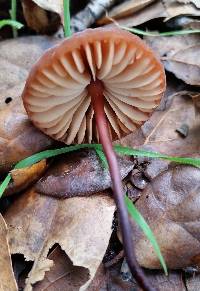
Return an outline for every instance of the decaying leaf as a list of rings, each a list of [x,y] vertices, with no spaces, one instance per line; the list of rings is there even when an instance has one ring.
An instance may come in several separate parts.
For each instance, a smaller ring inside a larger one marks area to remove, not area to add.
[[[29,71],[31,67],[42,54],[45,50],[54,45],[58,43],[59,40],[55,38],[50,38],[43,36],[28,36],[15,39],[7,40],[0,42],[0,64],[1,68],[0,75],[0,84],[1,88],[0,97],[0,107],[7,104],[7,100],[11,101],[15,99],[20,97],[22,91]],[[11,97],[11,100],[6,98]]]
[[[23,38],[18,38],[14,40],[8,40],[0,43],[0,64],[2,69],[0,75],[1,94],[0,95],[0,172],[9,170],[16,162],[32,154],[45,149],[52,145],[53,141],[38,130],[30,123],[21,102],[20,96],[29,70],[33,63],[40,57],[44,50],[45,50],[58,42],[57,39],[44,37],[25,37]]]
[[[148,159],[148,163],[144,175],[151,181],[140,194],[140,198],[137,200],[136,205],[149,224],[157,239],[169,268],[180,268],[196,264],[199,265],[200,243],[199,223],[200,219],[199,213],[200,205],[199,197],[200,191],[200,169],[193,167],[181,165],[170,164],[166,161]],[[190,92],[185,91],[175,94],[171,97],[169,97],[164,110],[156,111],[152,116],[149,121],[145,123],[141,130],[144,138],[142,147],[148,149],[175,156],[199,156],[200,148],[200,137],[199,133],[200,125],[200,121],[196,118],[194,105],[192,101]],[[138,227],[133,222],[133,236],[135,239],[137,257],[141,265],[150,268],[161,268],[158,260],[154,252],[150,243]],[[179,128],[183,123],[187,124],[189,128],[189,134],[184,138],[176,132],[176,128]],[[132,143],[134,146],[135,139],[132,135]],[[131,135],[129,138],[129,144],[131,144]],[[143,162],[142,158],[138,160]]]
[[[136,205],[139,210],[146,219],[154,233],[156,237],[167,264],[169,268],[181,268],[193,265],[200,265],[199,257],[200,253],[200,234],[199,230],[200,214],[200,169],[187,166],[173,166],[168,170],[151,181],[151,184],[145,189],[140,198],[136,203]],[[140,264],[148,268],[160,268],[159,262],[155,254],[149,241],[144,236],[142,232],[133,224],[134,237],[136,245],[136,252],[137,258]]]
[[[51,167],[47,172],[36,184],[36,190],[40,193],[61,198],[64,197],[68,197],[90,195],[104,190],[111,187],[111,180],[110,175],[108,169],[103,168],[103,167],[94,151],[89,150],[87,151],[83,151],[69,155],[56,159],[55,163]],[[132,170],[133,166],[133,162],[126,160],[122,158],[119,158],[119,162],[121,170],[122,179],[126,177],[128,173]]]
[[[65,290],[70,291],[79,290],[79,289],[85,282],[89,280],[89,274],[87,269],[83,267],[75,266],[73,266],[73,264],[69,258],[65,253],[65,252],[61,250],[60,246],[58,246],[46,257],[50,260],[53,260],[54,265],[52,267],[49,271],[45,273],[45,276],[43,280],[33,285],[33,291],[50,290]]]
[[[48,12],[36,4],[38,2],[37,1],[27,0],[22,0],[22,5],[24,17],[28,26],[29,27],[34,30],[38,33],[46,34],[50,34],[55,33],[58,29],[60,25],[60,17],[55,13],[46,13]],[[50,3],[48,3],[52,1],[39,1],[41,5],[42,3],[40,2],[43,2],[43,4],[47,4],[47,8],[49,4],[56,7],[53,7],[55,10],[57,6],[52,4],[57,2],[55,0]]]
[[[147,1],[134,1],[128,0],[130,1],[126,1],[120,5],[114,8],[108,13],[108,17],[104,17],[98,21],[99,24],[103,24],[111,22],[111,18],[116,19],[119,25],[130,27],[136,26],[156,18],[162,18],[166,21],[175,17],[183,15],[200,16],[200,10],[191,3],[181,3],[176,0],[169,0],[151,1],[145,0]],[[122,8],[122,14],[121,10]],[[188,1],[191,2],[193,1]]]
[[[19,253],[24,254],[26,260],[35,261],[26,281],[25,291],[32,290],[32,285],[44,278],[45,272],[50,270],[53,265],[53,261],[47,258],[48,252],[51,247],[58,243],[65,252],[74,265],[85,268],[89,273],[89,280],[84,276],[85,280],[82,284],[81,291],[85,289],[94,276],[96,271],[102,260],[106,250],[112,230],[111,229],[115,206],[113,200],[104,193],[100,193],[91,197],[79,197],[66,199],[61,201],[50,197],[40,195],[33,189],[18,198],[4,216],[9,228],[9,237],[11,252],[12,254]]]
[[[22,106],[21,101],[17,102],[13,102],[1,110],[0,111],[0,172],[4,172],[10,170],[16,162],[20,160],[33,154],[46,149],[53,144],[53,140],[48,137],[41,132],[32,125],[27,116]]]
[[[30,185],[37,181],[44,173],[47,167],[46,160],[43,160],[29,167],[21,169],[17,169],[11,170],[12,181],[11,182],[8,186],[4,194],[5,195],[9,195],[14,194],[21,191],[25,189]]]
[[[160,56],[164,63],[166,69],[176,75],[176,77],[191,85],[200,85],[200,67],[199,54],[200,44],[199,46],[200,39],[199,35],[186,35],[184,36],[160,37],[156,38],[150,37],[145,37],[147,42]]]
[[[138,11],[142,10],[143,8],[155,1],[156,0],[128,0],[130,1],[126,1],[119,4],[109,11],[107,16],[103,17],[98,23],[101,24],[108,22],[109,22],[108,16],[109,17],[116,19],[131,15]]]
[[[159,152],[170,155],[179,156],[192,156],[197,155],[200,151],[200,136],[199,134],[200,122],[198,118],[195,113],[195,108],[191,96],[191,92],[183,91],[184,92],[179,92],[168,97],[168,99],[164,102],[165,106],[161,109],[154,112],[150,119],[143,125],[139,131],[129,135],[122,140],[122,144],[127,145],[133,147],[139,147],[145,149]],[[186,138],[180,136],[176,129],[180,127],[183,123],[188,125],[189,129],[188,134]],[[168,164],[168,161],[163,161],[160,160],[162,164],[163,162]],[[156,161],[154,158],[152,161]]]
[[[163,18],[167,17],[167,13],[164,6],[160,1],[156,1],[146,7],[129,15],[125,17],[117,19],[117,23],[122,26],[131,27],[139,25],[153,19],[159,18]],[[98,23],[99,24],[104,24],[109,23],[111,22],[111,18],[105,17],[104,18],[99,20]],[[114,19],[115,19],[115,17],[111,17]]]
[[[0,276],[0,290],[3,291],[16,291],[18,290],[14,275],[12,268],[12,264],[11,259],[10,252],[8,244],[8,230],[5,222],[2,216],[0,216],[0,246],[1,244],[0,251],[0,271],[1,269]]]

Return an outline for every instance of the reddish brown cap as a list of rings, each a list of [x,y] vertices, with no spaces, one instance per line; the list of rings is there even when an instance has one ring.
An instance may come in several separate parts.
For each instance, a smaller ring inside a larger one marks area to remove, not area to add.
[[[165,73],[162,65],[149,47],[138,37],[124,30],[109,28],[110,29],[99,28],[95,29],[89,29],[76,34],[62,42],[57,46],[47,51],[33,67],[27,80],[22,96],[25,108],[32,122],[45,133],[55,139],[62,141],[67,144],[97,141],[98,137],[94,120],[94,114],[87,86],[90,84],[91,80],[99,79],[103,82],[105,101],[105,111],[108,121],[109,128],[113,139],[119,138],[133,131],[150,117],[149,116],[159,103],[165,89]]]

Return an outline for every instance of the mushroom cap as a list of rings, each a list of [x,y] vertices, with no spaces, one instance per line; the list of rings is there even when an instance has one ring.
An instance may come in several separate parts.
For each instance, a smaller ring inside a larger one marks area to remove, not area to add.
[[[115,28],[96,28],[77,33],[46,52],[33,67],[27,80],[22,96],[25,108],[34,125],[46,134],[57,140],[62,141],[67,144],[98,141],[99,138],[94,119],[94,112],[91,103],[91,98],[88,91],[88,86],[92,80],[98,79],[103,83],[105,102],[104,107],[108,122],[109,129],[112,140],[120,138],[132,132],[146,121],[159,103],[166,86],[164,69],[161,63],[154,54],[152,50],[138,37],[126,31]]]

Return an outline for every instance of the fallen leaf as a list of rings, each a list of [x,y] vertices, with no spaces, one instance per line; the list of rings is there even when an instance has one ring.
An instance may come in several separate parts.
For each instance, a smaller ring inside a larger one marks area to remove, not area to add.
[[[58,43],[60,40],[53,38],[42,36],[27,36],[14,39],[2,41],[0,43],[0,67],[1,65],[0,80],[1,91],[0,96],[0,107],[6,105],[6,101],[7,97],[11,97],[11,100],[17,99],[20,97],[25,84],[26,79],[28,75],[29,71],[32,66],[38,59],[46,49]]]
[[[66,197],[89,195],[102,191],[111,187],[111,180],[109,170],[104,168],[101,163],[95,152],[90,150],[86,151],[87,150],[76,153],[73,153],[73,155],[67,155],[57,159],[55,162],[47,172],[36,184],[36,190],[40,193],[61,198]],[[122,158],[119,158],[119,164],[120,166],[122,179],[126,177],[129,172],[131,171],[134,166],[133,162],[126,160]]]
[[[122,26],[130,27],[137,26],[146,22],[153,19],[159,18],[163,18],[167,17],[167,14],[163,4],[159,1],[154,2],[141,10],[138,11],[130,14],[129,16],[118,19],[117,18],[117,23]],[[112,22],[111,19],[104,17],[103,19],[98,21],[98,24],[103,24]]]
[[[165,154],[175,156],[193,156],[197,155],[200,151],[200,134],[199,136],[200,121],[198,117],[195,113],[195,108],[191,96],[191,92],[186,91],[182,91],[175,94],[173,94],[167,98],[164,103],[165,105],[159,110],[155,111],[149,120],[136,132],[125,137],[121,142],[124,145],[132,147],[155,151]],[[188,125],[189,129],[188,137],[184,138],[180,136],[176,129],[180,127],[183,123]],[[147,159],[150,161],[157,161],[154,159]],[[161,161],[165,163],[167,161]],[[144,160],[147,161],[146,157]]]
[[[34,153],[45,149],[52,145],[52,140],[43,134],[32,125],[27,116],[23,107],[20,96],[23,89],[28,72],[33,64],[41,55],[45,50],[58,42],[59,39],[43,37],[38,37],[24,37],[11,40],[2,41],[0,44],[0,64],[2,69],[0,75],[0,84],[1,88],[0,101],[0,172],[7,171],[18,161]]]
[[[110,22],[109,21],[108,17],[116,19],[127,16],[141,10],[156,0],[128,0],[130,1],[126,1],[119,4],[110,10],[106,16],[102,18],[97,22],[100,24],[104,24],[108,22]]]
[[[166,69],[176,75],[176,77],[191,85],[200,85],[200,62],[198,57],[199,53],[200,45],[199,46],[200,37],[197,35],[186,35],[184,36],[160,37],[156,38],[150,37],[145,37],[145,39],[150,46],[157,52],[163,61]]]
[[[32,184],[38,180],[44,173],[47,167],[46,160],[43,160],[39,162],[29,167],[28,167],[21,169],[17,169],[11,170],[12,181],[11,181],[6,190],[4,194],[5,195],[9,195],[14,194],[21,191],[25,189]]]
[[[44,150],[48,148],[52,145],[54,141],[35,128],[29,120],[22,106],[21,102],[13,102],[8,106],[4,107],[0,112],[0,172],[5,172],[9,170],[13,167],[15,163],[22,159],[40,151]]]
[[[16,291],[18,290],[14,275],[12,268],[12,264],[11,259],[10,252],[8,244],[8,230],[5,222],[2,216],[0,216],[0,239],[1,237],[0,246],[1,244],[0,253],[0,271],[1,269],[0,276],[0,290],[5,291]]]
[[[57,14],[52,12],[46,13],[48,12],[36,4],[38,2],[36,1],[28,0],[22,0],[22,5],[24,17],[28,26],[29,27],[34,30],[38,33],[43,34],[52,34],[56,32],[59,28],[61,23],[60,18]],[[48,5],[50,1],[38,1],[39,2],[43,2],[43,3]],[[55,4],[57,2],[52,0],[51,6],[54,3]],[[52,8],[57,8],[54,4],[55,7]],[[46,9],[49,10],[51,9]]]
[[[151,181],[142,194],[140,198],[136,203],[136,206],[147,221],[151,228],[157,240],[168,267],[172,269],[176,269],[194,265],[200,265],[199,257],[200,253],[200,234],[199,230],[200,208],[200,202],[199,198],[200,188],[200,169],[188,166],[171,166],[169,170],[161,174]],[[161,268],[157,257],[152,248],[151,244],[137,226],[133,223],[133,230],[136,249],[136,255],[139,263],[146,268]]]
[[[109,242],[114,211],[115,211],[115,205],[112,199],[104,193],[100,193],[89,198],[83,197],[78,197],[62,200],[40,195],[33,189],[16,199],[14,204],[10,207],[5,215],[5,219],[9,228],[9,241],[12,254],[18,253],[23,254],[28,261],[34,261],[33,266],[26,281],[25,291],[32,290],[33,285],[44,278],[45,272],[50,270],[53,265],[53,261],[47,258],[48,252],[51,247],[58,243],[65,252],[74,265],[85,268],[89,273],[90,279],[83,282],[80,290],[85,290],[94,276],[102,260]]]
[[[64,290],[71,291],[78,290],[85,282],[89,280],[89,274],[87,269],[83,267],[74,266],[69,258],[61,248],[58,245],[47,257],[49,260],[53,260],[54,264],[50,270],[50,271],[46,272],[43,280],[33,285],[33,291],[37,291],[46,290],[51,291],[60,290]]]

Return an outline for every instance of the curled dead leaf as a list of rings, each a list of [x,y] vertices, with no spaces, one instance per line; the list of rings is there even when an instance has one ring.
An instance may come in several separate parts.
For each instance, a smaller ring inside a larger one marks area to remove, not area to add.
[[[14,204],[10,207],[5,215],[5,219],[8,225],[9,231],[9,241],[12,254],[18,253],[23,254],[27,260],[34,261],[33,266],[26,281],[26,285],[25,290],[32,290],[32,285],[43,279],[46,272],[50,270],[54,262],[47,257],[49,250],[57,243],[61,246],[72,262],[74,266],[79,266],[85,268],[89,273],[90,279],[85,278],[81,290],[85,290],[95,274],[102,260],[108,245],[112,230],[111,229],[115,205],[111,198],[103,193],[89,197],[78,197],[62,200],[40,195],[33,189],[16,199]]]
[[[89,195],[102,191],[111,187],[111,180],[110,175],[108,169],[103,168],[103,167],[95,152],[90,150],[87,150],[58,158],[55,162],[47,172],[36,184],[36,190],[40,193],[60,198],[65,197],[69,197]],[[120,166],[122,179],[126,177],[128,173],[132,170],[133,166],[133,162],[126,160],[123,158],[119,158],[119,164]]]
[[[39,162],[29,167],[28,167],[21,169],[17,169],[11,170],[12,181],[11,182],[8,186],[6,190],[4,195],[9,195],[14,194],[21,191],[25,189],[32,184],[38,180],[44,173],[47,167],[46,160],[43,160]]]
[[[129,16],[134,13],[141,10],[148,5],[155,1],[156,0],[128,0],[130,1],[126,1],[119,4],[110,10],[107,15],[102,18],[98,21],[98,24],[104,24],[110,22],[109,18],[117,19],[120,18],[127,16]]]
[[[42,2],[43,4],[47,3],[47,8],[52,5],[54,6],[52,10],[51,8],[51,11],[55,10],[57,6],[56,6],[52,4],[54,3],[55,5],[56,1],[54,1],[52,1],[51,5],[48,5],[50,1],[42,1],[22,0],[22,5],[24,17],[28,26],[29,27],[34,30],[38,33],[48,34],[52,34],[56,32],[61,24],[59,15],[56,13],[50,12],[52,13],[47,13],[47,11],[42,8],[41,7]],[[39,6],[35,3],[39,2],[40,4]],[[46,7],[46,5],[43,6]]]

